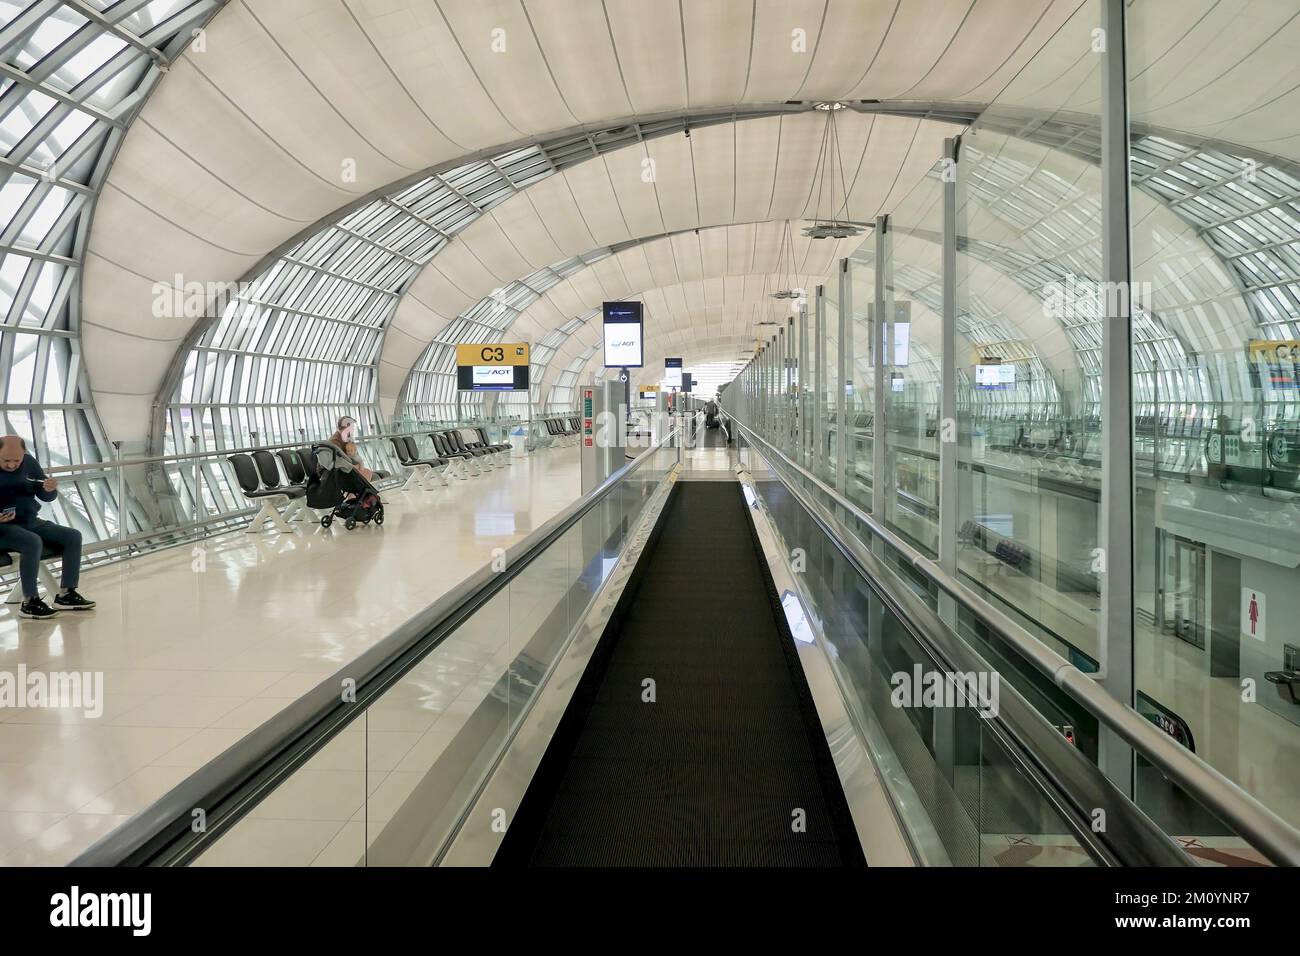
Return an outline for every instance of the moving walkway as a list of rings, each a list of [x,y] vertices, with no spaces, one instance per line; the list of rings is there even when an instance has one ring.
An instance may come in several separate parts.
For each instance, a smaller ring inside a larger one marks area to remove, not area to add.
[[[1196,862],[1183,845],[1185,816],[1155,820],[1131,789],[1132,770],[1142,761],[1223,826],[1242,851],[1279,865],[1300,862],[1300,834],[985,605],[975,602],[741,423],[731,420],[740,455],[736,482],[683,482],[674,432],[495,561],[87,851],[81,865],[159,865],[336,862],[345,865],[1025,865],[1184,866]],[[1122,741],[1133,752],[1127,772],[1102,767],[1062,726],[1060,714]]]

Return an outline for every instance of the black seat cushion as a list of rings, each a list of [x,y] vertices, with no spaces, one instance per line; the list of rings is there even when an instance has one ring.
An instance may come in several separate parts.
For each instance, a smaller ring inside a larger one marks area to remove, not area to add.
[[[277,453],[290,484],[297,485],[305,484],[306,479],[305,469],[300,459],[300,453],[295,449],[280,449]]]

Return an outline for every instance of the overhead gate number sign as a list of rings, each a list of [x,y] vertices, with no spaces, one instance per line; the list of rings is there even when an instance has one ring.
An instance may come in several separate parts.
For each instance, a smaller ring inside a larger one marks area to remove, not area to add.
[[[528,390],[529,384],[530,346],[526,343],[469,343],[456,345],[456,358],[458,381],[458,388],[463,391],[517,391]]]

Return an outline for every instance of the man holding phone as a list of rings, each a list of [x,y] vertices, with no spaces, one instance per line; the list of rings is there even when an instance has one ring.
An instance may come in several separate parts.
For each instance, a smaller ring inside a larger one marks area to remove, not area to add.
[[[79,579],[82,539],[80,532],[39,518],[40,502],[53,502],[57,496],[58,480],[47,476],[35,458],[28,453],[23,439],[15,435],[0,437],[0,549],[18,553],[23,596],[20,612],[21,617],[37,619],[52,617],[60,610],[90,610],[96,603],[83,598],[76,590]],[[40,598],[38,584],[39,563],[45,541],[62,547],[61,588],[51,607]]]

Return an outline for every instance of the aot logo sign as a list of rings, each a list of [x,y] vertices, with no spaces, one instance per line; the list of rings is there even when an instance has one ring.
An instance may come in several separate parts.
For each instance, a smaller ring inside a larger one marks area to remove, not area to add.
[[[473,369],[472,381],[475,386],[485,386],[512,387],[514,379],[514,368],[510,366],[489,366],[475,365]]]

